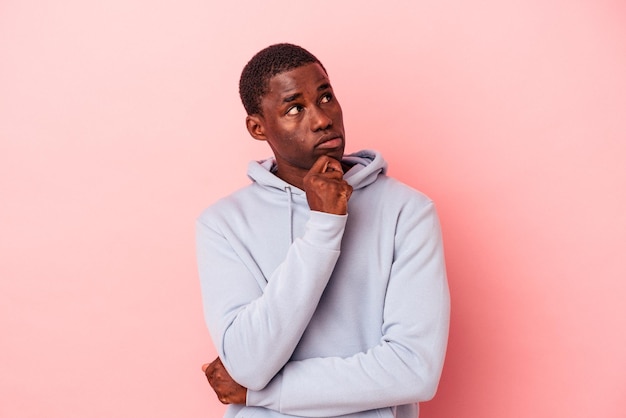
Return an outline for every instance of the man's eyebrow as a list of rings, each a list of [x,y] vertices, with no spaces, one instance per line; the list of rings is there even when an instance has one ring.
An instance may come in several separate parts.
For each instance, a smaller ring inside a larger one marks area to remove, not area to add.
[[[283,98],[282,102],[285,103],[289,103],[294,101],[303,95],[301,94],[303,93],[297,93],[290,95]]]
[[[317,90],[320,91],[325,90],[331,88],[331,87],[330,83],[327,82],[320,85]]]
[[[294,101],[298,99],[302,96],[302,93],[294,93],[294,94],[284,97],[282,101],[284,103],[289,103]],[[331,87],[330,83],[326,82],[317,87],[317,91],[321,91],[329,89]]]

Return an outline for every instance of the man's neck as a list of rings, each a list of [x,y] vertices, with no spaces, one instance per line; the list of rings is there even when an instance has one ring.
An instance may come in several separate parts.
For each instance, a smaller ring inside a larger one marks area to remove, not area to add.
[[[283,169],[277,165],[273,173],[278,177],[284,181],[304,191],[304,177],[308,172],[305,170],[299,170],[291,168]]]

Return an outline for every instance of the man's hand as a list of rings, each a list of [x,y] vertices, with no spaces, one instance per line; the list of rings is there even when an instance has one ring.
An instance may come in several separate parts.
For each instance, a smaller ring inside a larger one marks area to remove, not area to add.
[[[215,392],[220,402],[224,404],[246,404],[247,389],[234,381],[225,368],[219,357],[217,357],[212,363],[202,365],[202,369],[206,376],[209,383]]]
[[[343,170],[341,164],[338,160],[324,155],[317,159],[303,180],[308,203],[311,210],[325,212],[333,214],[342,215],[347,214],[347,209],[348,201],[352,193],[353,189],[343,178]]]

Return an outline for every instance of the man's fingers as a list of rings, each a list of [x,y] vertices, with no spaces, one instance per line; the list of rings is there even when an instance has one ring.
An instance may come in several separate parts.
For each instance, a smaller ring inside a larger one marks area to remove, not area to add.
[[[343,178],[343,169],[340,161],[331,157],[325,155],[318,158],[303,179],[303,186],[307,196],[307,201],[311,210],[343,215],[347,212],[347,203],[352,192],[352,188]]]
[[[328,157],[327,156],[328,160],[325,171],[324,172],[334,171],[335,172],[341,173],[342,176],[343,174],[343,170],[340,162],[337,160],[333,158]]]
[[[219,367],[220,364],[221,366],[221,361],[219,357],[219,356],[210,363],[206,363],[202,365],[202,371],[206,373],[209,368],[212,367],[212,368]]]
[[[324,156],[322,156],[316,160],[309,171],[309,173],[322,173],[325,171],[328,164],[328,160],[327,162],[328,157]]]
[[[345,190],[345,196],[347,200],[349,200],[351,196],[353,191],[353,187],[349,185],[348,185]]]
[[[337,160],[333,158],[323,155],[316,160],[309,171],[309,173],[316,174],[320,174],[332,171],[336,171],[342,173],[341,163]]]

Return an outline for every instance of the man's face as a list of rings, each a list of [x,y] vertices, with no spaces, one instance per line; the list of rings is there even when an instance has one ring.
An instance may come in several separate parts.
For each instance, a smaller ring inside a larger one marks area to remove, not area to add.
[[[274,152],[280,176],[303,176],[320,156],[327,155],[339,160],[344,156],[344,131],[341,107],[334,95],[327,75],[318,63],[309,64],[278,74],[270,79],[268,93],[262,98],[261,105],[263,116],[258,116],[258,125],[262,133],[260,137],[253,134],[255,138],[267,141]]]

